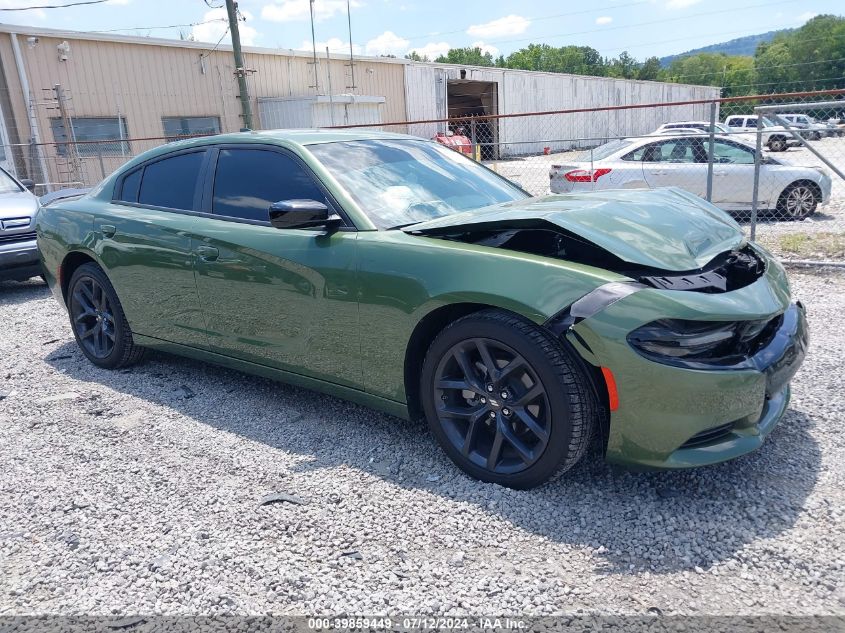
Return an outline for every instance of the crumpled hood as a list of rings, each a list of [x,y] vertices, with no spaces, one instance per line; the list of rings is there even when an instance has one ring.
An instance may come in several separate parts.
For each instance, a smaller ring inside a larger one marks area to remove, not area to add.
[[[575,194],[555,195],[521,200],[456,214],[404,227],[404,231],[412,234],[441,235],[465,228],[469,230],[490,230],[532,228],[560,228],[591,242],[627,262],[670,271],[689,271],[701,268],[721,253],[736,249],[745,241],[740,227],[729,215],[694,195],[676,188],[655,190],[613,190]]]

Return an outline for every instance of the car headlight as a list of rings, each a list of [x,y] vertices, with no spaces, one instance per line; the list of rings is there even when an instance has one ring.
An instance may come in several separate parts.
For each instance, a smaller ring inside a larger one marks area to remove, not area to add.
[[[776,331],[782,317],[751,321],[717,322],[670,319],[663,319],[651,322],[632,331],[627,338],[630,345],[642,356],[661,363],[686,367],[711,366],[731,366],[746,360],[769,342]]]

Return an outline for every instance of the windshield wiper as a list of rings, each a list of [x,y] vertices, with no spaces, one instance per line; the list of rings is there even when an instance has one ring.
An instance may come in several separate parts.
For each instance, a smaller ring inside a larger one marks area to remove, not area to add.
[[[397,230],[420,223],[421,221],[412,221],[414,222],[410,222],[393,226],[389,227],[388,227],[384,230]]]

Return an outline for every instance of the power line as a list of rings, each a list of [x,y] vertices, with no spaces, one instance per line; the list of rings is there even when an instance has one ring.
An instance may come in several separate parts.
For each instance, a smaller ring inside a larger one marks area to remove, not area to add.
[[[105,33],[125,31],[144,30],[156,30],[186,27],[191,27],[220,22],[226,22],[228,18],[216,18],[214,19],[193,23],[181,24],[176,24],[156,26],[130,27],[110,29],[105,29],[86,31],[92,33]]]
[[[730,71],[735,73],[754,72],[761,70],[792,67],[845,61],[845,57],[841,58],[816,60],[805,62],[764,66],[753,66],[749,68],[737,69]],[[711,75],[724,75],[725,71],[716,71],[692,74],[678,75],[672,75],[673,79],[693,77],[705,77]]]
[[[209,57],[212,53],[216,51],[220,44],[229,32],[231,27],[227,27],[217,42],[212,49],[208,52],[201,55],[202,59],[203,58]]]
[[[23,7],[9,8],[0,8],[0,11],[8,11],[6,12],[19,11],[37,10],[46,9],[53,9],[68,8],[78,6],[99,4],[109,1],[107,0],[81,0],[79,1],[61,5],[39,5]]]

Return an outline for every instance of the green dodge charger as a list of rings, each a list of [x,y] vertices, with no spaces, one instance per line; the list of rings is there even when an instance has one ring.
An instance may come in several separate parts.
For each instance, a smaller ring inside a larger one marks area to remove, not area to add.
[[[681,190],[613,191],[534,198],[487,168],[437,143],[386,133],[296,130],[229,134],[168,144],[136,157],[82,198],[49,204],[37,216],[37,237],[45,275],[57,300],[67,308],[77,343],[91,363],[111,370],[140,361],[147,349],[159,349],[314,389],[411,419],[425,418],[435,438],[457,466],[478,479],[517,488],[534,487],[578,463],[592,437],[598,438],[608,461],[636,467],[682,468],[722,462],[757,449],[787,409],[790,381],[805,356],[808,340],[804,307],[791,299],[785,271],[761,246],[745,241],[738,225],[722,211]]]

